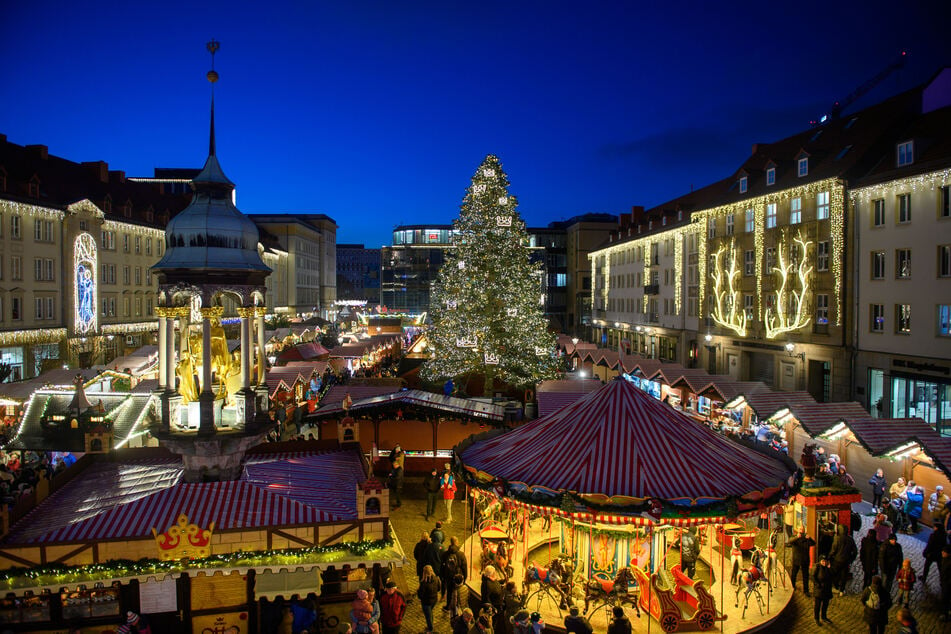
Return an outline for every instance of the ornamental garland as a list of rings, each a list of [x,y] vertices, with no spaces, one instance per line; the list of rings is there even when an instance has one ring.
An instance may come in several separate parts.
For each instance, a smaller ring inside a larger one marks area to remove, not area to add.
[[[146,558],[135,561],[127,559],[117,559],[95,564],[71,566],[58,562],[30,568],[16,567],[0,571],[0,581],[10,588],[33,586],[38,579],[47,578],[53,583],[74,583],[78,581],[114,578],[192,569],[202,569],[216,567],[241,566],[255,567],[277,563],[285,565],[308,562],[294,560],[303,560],[309,555],[320,555],[343,552],[365,557],[370,551],[391,547],[394,540],[375,540],[283,550],[244,551],[214,555],[205,558],[173,561],[164,561],[152,558]],[[270,561],[276,557],[282,558],[279,562]]]

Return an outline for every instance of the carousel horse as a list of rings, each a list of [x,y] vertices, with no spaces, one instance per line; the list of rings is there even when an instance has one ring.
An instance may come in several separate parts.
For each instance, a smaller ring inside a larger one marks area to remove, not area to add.
[[[538,591],[555,591],[560,598],[559,607],[564,610],[571,606],[571,594],[573,583],[573,564],[570,558],[565,555],[560,555],[551,561],[548,568],[539,567],[533,560],[527,567],[523,584],[526,595],[526,606],[533,587],[539,585]]]
[[[622,605],[626,602],[631,604],[636,610],[639,618],[641,614],[638,602],[640,592],[634,576],[629,567],[621,567],[613,580],[597,576],[589,579],[585,586],[585,605],[584,614],[588,613],[590,603],[596,600],[599,607],[607,604]],[[628,590],[631,585],[635,586],[632,592]]]
[[[763,613],[764,601],[760,591],[760,586],[765,580],[765,576],[760,568],[751,564],[750,567],[739,573],[739,579],[742,585],[738,585],[736,590],[734,607],[738,607],[740,593],[743,592],[744,600],[744,605],[741,618],[745,618],[745,613],[749,603],[750,596],[754,595],[761,614]],[[762,559],[766,559],[766,555],[760,551],[762,554]]]

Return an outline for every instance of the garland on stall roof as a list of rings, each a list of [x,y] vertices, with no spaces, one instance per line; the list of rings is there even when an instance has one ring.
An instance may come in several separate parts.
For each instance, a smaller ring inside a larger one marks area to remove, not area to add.
[[[345,552],[364,557],[371,551],[390,547],[394,544],[393,540],[375,540],[281,550],[243,551],[213,555],[203,558],[168,561],[151,558],[144,558],[139,560],[119,559],[100,563],[74,566],[60,563],[53,563],[29,568],[15,567],[0,571],[0,580],[7,588],[30,587],[38,584],[41,580],[50,583],[73,583],[82,581],[152,574],[189,569],[199,569],[234,566],[292,565],[298,563],[309,563],[308,556]]]

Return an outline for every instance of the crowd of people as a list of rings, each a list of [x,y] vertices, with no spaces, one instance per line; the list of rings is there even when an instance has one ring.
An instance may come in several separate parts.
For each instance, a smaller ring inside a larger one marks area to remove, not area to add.
[[[23,496],[33,492],[40,480],[50,481],[58,474],[70,466],[75,462],[75,457],[68,453],[59,452],[6,451],[0,450],[0,499],[10,508],[16,505]]]

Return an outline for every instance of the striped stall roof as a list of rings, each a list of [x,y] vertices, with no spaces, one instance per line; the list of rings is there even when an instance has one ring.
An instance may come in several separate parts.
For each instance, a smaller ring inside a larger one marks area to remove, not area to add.
[[[330,388],[320,402],[322,408],[340,407],[347,393],[351,395],[351,400],[355,403],[360,400],[372,397],[398,392],[403,388],[398,384],[392,385],[335,385]]]
[[[151,528],[166,530],[182,512],[201,527],[214,522],[216,530],[259,528],[269,526],[291,526],[356,519],[355,486],[364,479],[360,458],[350,451],[333,451],[286,458],[280,454],[258,456],[247,466],[241,480],[206,483],[183,483],[181,461],[138,461],[134,463],[97,463],[52,495],[18,523],[4,540],[6,544],[60,543],[145,538],[151,536]]]
[[[931,458],[935,466],[943,472],[947,477],[951,478],[951,437],[942,436],[929,424],[919,418],[879,419],[868,417],[863,419],[851,421],[846,424],[859,442],[872,456],[881,456],[911,442],[916,442],[921,450]]]
[[[461,453],[465,467],[533,487],[572,491],[585,495],[626,496],[639,499],[653,497],[670,500],[716,499],[777,489],[796,471],[780,458],[750,451],[648,395],[626,380],[615,380],[559,411],[492,438],[474,443]]]
[[[571,380],[551,380],[542,382],[537,388],[538,415],[542,417],[569,405],[575,402],[586,394],[601,388],[603,384],[600,380],[592,379],[573,379]]]
[[[715,378],[711,383],[701,389],[702,395],[715,400],[721,400],[724,402],[729,402],[741,395],[745,397],[754,394],[769,391],[770,389],[765,383],[753,381],[734,381],[728,378],[724,379]]]
[[[831,403],[798,404],[790,406],[790,410],[794,417],[808,434],[813,437],[821,435],[839,423],[865,419],[869,417],[869,413],[858,402],[835,402]]]
[[[813,397],[807,392],[783,392],[766,391],[746,395],[746,401],[760,419],[765,419],[785,408],[791,408],[797,405],[810,405],[816,403]]]
[[[699,368],[687,368],[678,372],[668,371],[663,375],[670,378],[669,386],[676,388],[681,388],[685,387],[690,392],[694,394],[699,394],[706,386],[718,380],[731,380],[729,375],[711,375],[704,370]]]

